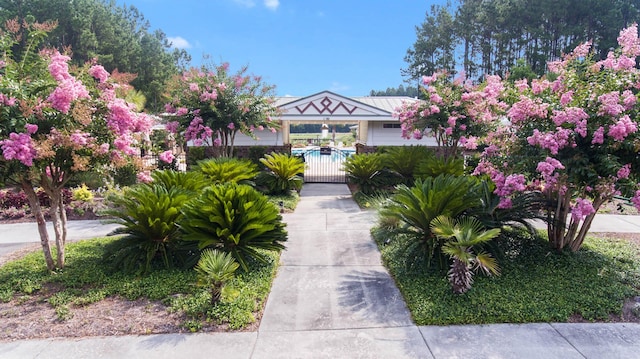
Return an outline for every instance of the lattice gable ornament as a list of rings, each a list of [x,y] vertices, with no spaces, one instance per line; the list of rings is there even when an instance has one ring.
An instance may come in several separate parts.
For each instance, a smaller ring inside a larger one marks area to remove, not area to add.
[[[325,91],[320,93],[303,98],[284,105],[280,107],[286,115],[315,116],[389,116],[388,112],[378,108],[354,100],[328,91]]]

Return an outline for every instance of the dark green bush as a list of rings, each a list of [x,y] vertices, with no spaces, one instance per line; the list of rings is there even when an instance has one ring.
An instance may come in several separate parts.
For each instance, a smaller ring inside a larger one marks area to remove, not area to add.
[[[139,171],[138,167],[134,163],[130,163],[123,166],[114,169],[111,173],[113,180],[115,185],[122,187],[129,186],[133,185],[137,183],[137,175]]]
[[[419,164],[433,157],[434,155],[433,151],[424,146],[400,146],[398,147],[389,147],[383,154],[383,162],[384,166],[394,173],[398,175],[401,182],[402,183],[409,185],[414,181],[414,174]]]
[[[260,253],[258,249],[273,250],[285,249],[283,243],[288,237],[278,208],[269,201],[266,196],[249,186],[232,183],[226,183],[221,185],[207,187],[200,196],[186,204],[183,208],[184,216],[180,222],[180,227],[184,233],[183,240],[197,242],[200,249],[211,248],[221,250],[232,254],[245,271],[248,270],[248,260],[253,259],[260,261],[266,260],[264,254]]]
[[[189,146],[186,155],[186,159],[187,165],[189,169],[193,168],[198,162],[203,160],[207,158],[206,147],[202,146]]]

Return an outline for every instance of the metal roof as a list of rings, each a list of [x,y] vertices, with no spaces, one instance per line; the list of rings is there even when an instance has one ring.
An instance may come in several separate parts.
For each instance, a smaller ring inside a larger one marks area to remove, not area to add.
[[[365,96],[363,97],[346,97],[348,98],[390,113],[394,113],[395,109],[401,106],[403,101],[406,102],[411,102],[418,101],[418,99],[405,96]],[[303,98],[305,97],[294,97],[288,96],[286,97],[276,97],[275,106],[280,107]]]

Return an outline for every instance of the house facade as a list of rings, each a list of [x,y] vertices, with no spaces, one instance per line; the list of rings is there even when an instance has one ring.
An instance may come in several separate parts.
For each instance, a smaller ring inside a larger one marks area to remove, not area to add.
[[[267,131],[256,132],[257,139],[238,134],[235,140],[235,146],[279,146],[291,144],[289,129],[292,124],[325,124],[329,126],[334,125],[349,125],[356,129],[356,142],[370,147],[412,145],[435,146],[435,139],[431,137],[425,137],[420,140],[412,139],[408,140],[401,137],[401,130],[399,121],[392,116],[394,109],[400,106],[403,101],[418,101],[417,99],[406,97],[347,97],[328,91],[325,91],[305,97],[280,97],[276,99],[276,104],[282,112],[281,119],[281,129],[274,133]]]

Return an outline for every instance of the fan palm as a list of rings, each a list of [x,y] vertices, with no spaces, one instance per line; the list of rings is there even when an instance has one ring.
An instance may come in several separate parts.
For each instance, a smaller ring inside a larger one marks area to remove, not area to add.
[[[499,266],[493,257],[488,253],[481,251],[478,254],[474,253],[474,246],[478,246],[491,240],[500,234],[500,229],[496,228],[488,230],[485,230],[480,222],[476,219],[472,217],[463,217],[457,220],[458,221],[446,216],[438,216],[431,222],[431,230],[437,237],[445,241],[442,247],[442,252],[448,255],[453,261],[448,273],[448,277],[455,294],[462,294],[466,292],[470,289],[473,282],[473,271],[481,271],[487,275],[499,275]]]
[[[209,286],[211,291],[211,304],[215,305],[220,299],[224,285],[233,278],[236,270],[238,269],[239,265],[230,253],[221,252],[217,250],[207,249],[201,253],[200,259],[194,268],[198,275],[198,284]]]

